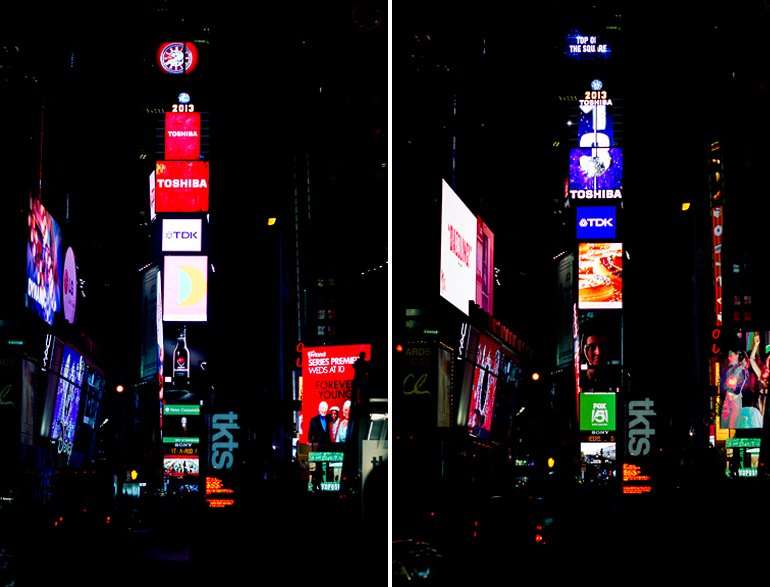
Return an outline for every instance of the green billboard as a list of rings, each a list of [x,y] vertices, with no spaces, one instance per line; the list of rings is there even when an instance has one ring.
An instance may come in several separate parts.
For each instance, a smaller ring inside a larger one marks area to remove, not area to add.
[[[592,432],[611,432],[616,430],[616,393],[602,393],[586,392],[580,394],[580,430]]]

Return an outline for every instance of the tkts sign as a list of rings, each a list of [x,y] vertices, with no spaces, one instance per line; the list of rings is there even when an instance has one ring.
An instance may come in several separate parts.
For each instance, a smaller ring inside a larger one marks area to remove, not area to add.
[[[156,213],[163,213],[208,212],[209,200],[209,162],[197,161],[158,161],[156,165]]]
[[[200,142],[201,124],[200,113],[194,112],[166,112],[164,133],[165,141],[165,159],[170,160],[200,160]]]

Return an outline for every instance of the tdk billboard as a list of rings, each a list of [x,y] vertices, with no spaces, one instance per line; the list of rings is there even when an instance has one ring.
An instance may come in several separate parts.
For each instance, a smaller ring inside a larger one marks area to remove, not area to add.
[[[616,239],[616,234],[617,218],[616,207],[612,206],[601,206],[593,207],[576,207],[576,239],[581,240],[610,239]]]

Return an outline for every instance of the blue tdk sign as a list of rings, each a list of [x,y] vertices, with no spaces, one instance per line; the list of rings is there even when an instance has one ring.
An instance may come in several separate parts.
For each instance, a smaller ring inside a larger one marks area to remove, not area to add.
[[[611,239],[616,239],[616,226],[617,222],[616,207],[612,206],[603,206],[595,207],[576,207],[576,236],[578,240]]]

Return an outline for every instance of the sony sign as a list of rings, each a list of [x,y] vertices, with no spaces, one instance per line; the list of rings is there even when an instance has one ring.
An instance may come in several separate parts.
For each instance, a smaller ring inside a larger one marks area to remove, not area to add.
[[[641,400],[629,401],[628,408],[628,435],[627,440],[628,454],[632,456],[645,456],[650,454],[652,446],[652,437],[655,433],[655,429],[653,428],[649,418],[655,418],[654,401],[648,398]]]
[[[613,206],[600,206],[584,207],[580,206],[576,208],[576,236],[578,240],[586,240],[590,241],[607,239],[612,240],[616,239],[617,217],[617,209]]]
[[[220,470],[224,469],[231,470],[235,461],[235,456],[234,451],[240,446],[234,436],[234,432],[240,429],[238,422],[238,414],[232,411],[225,413],[212,415],[211,446],[211,463],[213,468]]]
[[[165,252],[171,251],[176,252],[200,252],[202,244],[201,236],[202,234],[202,219],[163,219],[162,224],[162,251]]]

